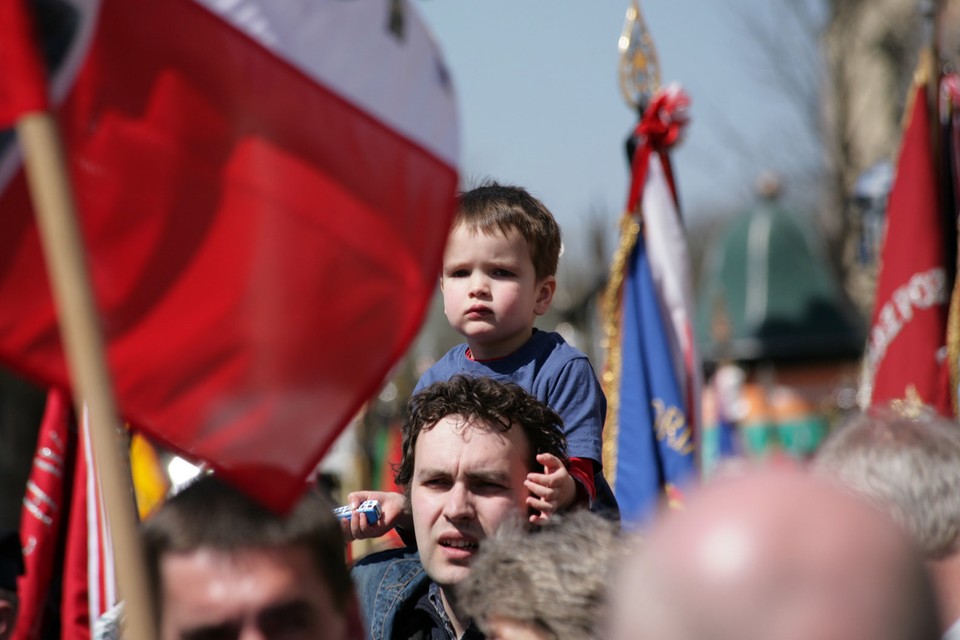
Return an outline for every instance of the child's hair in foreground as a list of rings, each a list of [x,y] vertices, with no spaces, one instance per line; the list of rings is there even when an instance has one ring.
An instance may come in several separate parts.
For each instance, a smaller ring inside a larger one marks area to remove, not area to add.
[[[504,234],[516,229],[527,242],[538,280],[555,275],[562,246],[561,231],[552,214],[539,200],[520,187],[488,181],[477,187],[460,194],[458,211],[454,223],[454,227],[462,225],[469,229],[487,234],[497,230]]]

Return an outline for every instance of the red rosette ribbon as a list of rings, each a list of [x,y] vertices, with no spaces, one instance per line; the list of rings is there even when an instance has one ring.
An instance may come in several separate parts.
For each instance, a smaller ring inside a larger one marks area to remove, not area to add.
[[[679,85],[673,84],[659,91],[652,98],[634,132],[639,142],[632,161],[632,177],[627,209],[628,213],[636,213],[646,179],[650,156],[656,151],[662,158],[671,190],[676,194],[667,153],[682,137],[684,128],[689,121],[688,113],[689,97]]]

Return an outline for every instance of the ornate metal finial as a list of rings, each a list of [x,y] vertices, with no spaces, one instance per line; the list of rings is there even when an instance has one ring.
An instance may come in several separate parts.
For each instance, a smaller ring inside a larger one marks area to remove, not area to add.
[[[399,40],[403,41],[405,33],[405,18],[404,13],[403,0],[390,0],[388,27],[389,31]]]
[[[620,55],[619,70],[619,78],[621,90],[627,103],[636,109],[643,110],[649,102],[654,93],[660,88],[660,67],[653,41],[641,14],[637,0],[632,0],[627,10],[624,28],[618,43]]]
[[[904,397],[890,401],[890,405],[892,409],[903,417],[914,420],[922,416],[925,410],[925,405],[915,386],[911,384],[906,387]]]

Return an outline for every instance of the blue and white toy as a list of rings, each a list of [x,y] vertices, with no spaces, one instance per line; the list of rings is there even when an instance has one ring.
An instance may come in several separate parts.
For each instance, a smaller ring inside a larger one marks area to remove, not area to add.
[[[375,525],[381,519],[382,515],[381,509],[378,501],[374,500],[367,500],[360,504],[357,511],[366,516],[368,525]],[[353,511],[349,505],[344,505],[333,510],[334,515],[340,520],[351,519]]]

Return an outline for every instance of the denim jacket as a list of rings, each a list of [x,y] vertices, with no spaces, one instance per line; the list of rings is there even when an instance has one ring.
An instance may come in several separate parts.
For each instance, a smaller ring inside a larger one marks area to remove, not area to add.
[[[423,569],[418,552],[411,547],[372,554],[357,562],[352,571],[362,615],[370,640],[391,640],[400,615],[411,612],[421,597],[428,592],[431,581]]]
[[[407,548],[373,554],[356,563],[352,572],[368,636],[372,640],[416,639],[429,640],[457,640],[453,625],[443,606],[440,589],[426,574],[421,564],[419,554],[415,548]],[[483,635],[473,623],[467,626],[459,640],[483,640]]]

